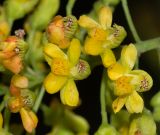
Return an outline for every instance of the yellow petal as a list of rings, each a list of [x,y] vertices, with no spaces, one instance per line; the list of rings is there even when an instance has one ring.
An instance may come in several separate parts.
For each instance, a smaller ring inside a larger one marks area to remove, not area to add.
[[[115,63],[116,63],[116,59],[114,54],[112,50],[108,49],[104,49],[106,50],[101,54],[102,61],[104,66],[107,68]]]
[[[31,133],[33,130],[34,129],[36,128],[38,122],[38,118],[37,118],[36,114],[29,110],[27,110],[23,108],[21,108],[20,113],[22,121],[24,127],[27,132]]]
[[[79,40],[77,39],[73,39],[71,42],[70,46],[68,50],[68,57],[70,61],[72,64],[73,65],[77,64],[78,61],[81,53],[81,45]]]
[[[106,6],[107,7],[103,7],[100,9],[99,16],[99,21],[103,28],[103,29],[107,29],[106,28],[111,26],[112,22],[112,13],[111,8]]]
[[[126,71],[125,67],[118,63],[116,63],[114,64],[109,67],[107,71],[108,73],[109,78],[112,80],[116,80],[126,72]]]
[[[126,101],[125,105],[127,109],[130,113],[141,113],[143,110],[144,104],[143,100],[139,94],[135,91],[133,91],[133,93],[129,96],[128,97]]]
[[[97,40],[104,41],[105,41],[108,34],[107,31],[104,30],[104,29],[96,27],[93,28],[88,31],[89,36]]]
[[[51,72],[55,74],[55,75],[68,76],[70,72],[70,64],[68,60],[60,58],[56,58],[52,61],[51,68]]]
[[[102,47],[102,42],[97,40],[93,38],[88,38],[90,37],[86,38],[84,46],[85,51],[87,54],[94,55],[94,56],[98,55],[102,52],[103,48]]]
[[[127,76],[123,76],[119,77],[115,82],[114,87],[114,94],[118,96],[121,96],[130,94],[134,91],[132,90],[136,90],[135,89],[134,85],[131,84],[132,78],[133,77]]]
[[[60,95],[62,103],[67,105],[70,106],[77,106],[79,102],[79,94],[76,86],[74,81],[70,79],[69,81],[68,79],[68,81],[64,87],[60,92]]]
[[[116,113],[120,111],[124,105],[126,101],[126,96],[122,97],[119,97],[113,101],[112,106],[114,112]]]
[[[44,52],[44,54],[53,59],[54,58],[66,58],[67,57],[64,52],[60,49],[59,48],[59,47],[54,44],[50,43],[49,43],[45,45],[43,50]]]
[[[44,86],[47,92],[51,94],[53,94],[59,91],[63,86],[67,80],[67,77],[61,76],[57,76],[51,73],[49,73],[49,74],[44,80]]]
[[[82,27],[90,29],[94,27],[100,26],[99,25],[99,24],[91,18],[85,15],[84,15],[80,16],[80,17],[78,21],[79,25]]]
[[[134,66],[137,56],[137,51],[136,47],[132,44],[129,45],[124,47],[123,48],[121,52],[121,60],[120,58],[122,65],[123,65],[129,69],[127,70],[131,70]]]

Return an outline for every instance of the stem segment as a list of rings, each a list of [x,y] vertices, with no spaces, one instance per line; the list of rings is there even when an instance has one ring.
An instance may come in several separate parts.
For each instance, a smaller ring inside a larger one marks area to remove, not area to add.
[[[151,50],[160,48],[160,44],[159,46],[160,42],[160,37],[152,39],[151,39],[137,43],[135,45],[137,49],[139,54],[146,52]]]
[[[74,5],[76,1],[77,0],[68,0],[67,6],[66,7],[66,11],[67,15],[72,15],[72,10]]]
[[[103,71],[102,80],[101,81],[100,96],[101,110],[102,124],[107,124],[108,122],[107,114],[106,107],[106,101],[105,96],[106,98],[105,93],[105,89],[106,91],[105,87],[106,83],[104,82],[106,82],[105,77],[106,73],[105,75],[105,71]]]
[[[42,101],[43,97],[45,93],[45,90],[43,86],[42,86],[40,90],[40,92],[33,107],[33,111],[36,112],[37,112],[39,108]]]
[[[122,1],[122,5],[125,15],[126,18],[131,31],[136,42],[140,42],[141,41],[139,36],[133,23],[130,12],[128,8],[127,0],[120,0]]]

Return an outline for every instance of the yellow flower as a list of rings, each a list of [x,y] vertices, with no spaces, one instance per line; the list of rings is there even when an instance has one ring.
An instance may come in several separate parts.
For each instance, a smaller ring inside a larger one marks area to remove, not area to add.
[[[126,35],[126,32],[123,27],[116,25],[116,24],[111,27],[112,21],[112,12],[110,8],[108,7],[102,7],[99,12],[98,21],[100,22],[97,22],[94,20],[85,15],[83,15],[80,17],[78,22],[81,27],[86,28],[88,32],[88,36],[86,38],[84,45],[84,50],[87,54],[96,56],[99,55],[101,56],[103,64],[106,67],[108,67],[116,62],[116,58],[115,58],[114,54],[111,49],[116,47],[120,45],[121,41],[122,42]]]
[[[137,113],[142,112],[144,104],[142,99],[137,92],[143,92],[148,90],[152,87],[152,83],[153,83],[152,79],[148,73],[142,70],[132,70],[134,66],[136,59],[137,55],[137,51],[134,45],[133,44],[129,44],[131,45],[126,46],[122,49],[120,61],[118,62],[117,62],[108,68],[108,74],[109,78],[113,81],[114,90],[114,94],[117,96],[118,96],[114,101],[112,105],[113,109],[115,113],[120,111],[123,106],[125,105],[127,109],[130,113]]]
[[[88,63],[84,61],[79,59],[81,51],[81,47],[80,43],[78,39],[72,39],[70,46],[69,46],[67,54],[65,54],[62,50],[57,47],[59,46],[49,43],[46,46],[45,44],[44,51],[45,57],[47,61],[51,68],[51,71],[44,81],[44,86],[47,92],[51,94],[58,92],[60,90],[61,90],[60,93],[61,99],[64,104],[71,106],[76,106],[79,102],[79,94],[75,84],[74,80],[78,80],[86,78],[90,74],[90,70],[89,65]]]

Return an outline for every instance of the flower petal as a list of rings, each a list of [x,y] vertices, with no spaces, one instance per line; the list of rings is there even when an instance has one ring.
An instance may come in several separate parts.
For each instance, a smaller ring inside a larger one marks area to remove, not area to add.
[[[68,60],[61,58],[56,58],[52,61],[51,68],[51,72],[55,74],[55,75],[68,76],[70,73],[70,64]]]
[[[132,91],[134,92],[129,96],[128,97],[126,102],[125,105],[127,109],[130,113],[141,113],[143,109],[144,105],[143,99],[141,97],[136,91]]]
[[[120,111],[124,105],[126,101],[126,96],[121,96],[123,97],[119,97],[113,101],[112,106],[114,112],[116,113]]]
[[[121,76],[125,74],[126,70],[126,68],[122,65],[116,62],[116,63],[110,66],[107,71],[108,73],[109,78],[112,80],[116,80]]]
[[[45,45],[43,50],[44,52],[44,54],[53,59],[54,58],[66,58],[67,57],[64,52],[60,49],[59,48],[59,47],[54,44],[50,43],[49,43]]]
[[[47,92],[51,94],[53,94],[59,91],[63,86],[67,80],[67,77],[61,76],[57,76],[51,73],[47,74],[49,75],[44,79],[44,86]]]
[[[97,40],[101,41],[105,41],[108,34],[108,32],[107,31],[103,29],[98,27],[95,27],[91,29],[88,31],[89,36]]]
[[[74,80],[71,79],[69,80],[68,81],[64,87],[60,92],[60,95],[62,103],[67,105],[70,106],[77,106],[79,102],[79,94],[76,86]]]
[[[99,55],[102,51],[103,50],[102,46],[102,42],[97,40],[96,39],[87,37],[85,41],[85,42],[84,46],[85,44],[84,48],[86,53],[92,55],[97,56],[95,55]]]
[[[103,29],[107,29],[106,28],[111,26],[112,22],[112,12],[110,7],[104,6],[106,7],[102,7],[100,10],[99,15],[99,21],[103,28]]]
[[[121,96],[130,94],[135,90],[135,86],[131,84],[132,78],[131,76],[123,76],[119,77],[115,82],[114,87],[114,94],[118,96]]]
[[[79,40],[77,39],[73,39],[71,42],[70,46],[68,50],[68,57],[70,61],[72,64],[73,65],[77,64],[78,61],[81,53],[81,45]]]
[[[127,67],[129,71],[133,68],[137,57],[137,51],[136,47],[132,44],[129,45],[124,47],[121,52],[121,59],[120,60],[122,64],[123,65]]]
[[[79,25],[82,27],[89,29],[91,29],[91,28],[99,26],[99,25],[96,21],[89,17],[85,15],[84,15],[80,16],[80,17],[78,21]]]
[[[107,68],[115,63],[116,63],[116,59],[114,54],[112,50],[110,49],[104,49],[106,50],[102,52],[104,53],[101,54],[102,61],[104,66]]]

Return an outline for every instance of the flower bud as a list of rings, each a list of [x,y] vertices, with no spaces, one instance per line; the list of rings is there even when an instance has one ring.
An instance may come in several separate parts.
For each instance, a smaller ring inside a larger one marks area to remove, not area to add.
[[[91,71],[90,67],[88,63],[89,62],[83,61],[85,60],[80,59],[76,65],[72,68],[70,72],[71,72],[71,74],[74,78],[76,80],[82,80],[86,78],[90,75]]]
[[[60,92],[60,97],[63,104],[70,106],[77,106],[79,102],[79,95],[75,82],[71,79],[68,80],[68,81]]]
[[[152,107],[157,107],[155,106],[159,107],[160,105],[160,92],[157,92],[152,98],[150,102],[150,103]]]
[[[17,19],[21,18],[33,9],[33,7],[37,4],[38,0],[6,0],[4,5],[5,7],[6,12],[9,22],[12,23],[12,21],[16,20]]]
[[[134,75],[138,75],[138,81],[137,79],[138,87],[137,91],[140,92],[144,92],[150,90],[153,84],[153,81],[150,75],[146,72],[142,70],[134,70],[130,72],[130,73]]]
[[[27,89],[22,89],[21,91],[21,95],[20,95],[22,99],[22,101],[25,107],[32,108],[35,102],[35,98],[36,98],[34,93],[31,91]]]
[[[72,112],[68,110],[65,110],[64,117],[65,120],[67,125],[68,125],[69,129],[70,128],[77,133],[78,131],[78,133],[80,132],[84,133],[82,132],[88,132],[89,130],[89,124],[86,120],[86,119],[79,115],[75,114]]]
[[[77,19],[73,16],[61,17],[63,16],[56,16],[53,20],[49,25],[46,32],[47,32],[47,34],[49,42],[53,43],[57,45],[61,48],[63,49],[68,47],[70,44],[70,42],[74,35],[76,31],[78,26],[77,23]]]
[[[146,114],[142,113],[144,114],[136,115],[134,116],[132,121],[131,122],[129,130],[129,135],[156,135],[156,125],[151,114]]]
[[[94,135],[118,135],[118,133],[115,128],[109,125],[105,124],[106,125],[101,125],[98,130]]]
[[[25,109],[26,108],[21,108],[20,111],[20,113],[23,125],[26,131],[30,133],[36,128],[38,123],[38,119],[36,115],[33,111]]]
[[[11,80],[11,83],[15,86],[19,88],[27,88],[28,86],[28,78],[24,76],[17,74],[18,75],[14,75]]]
[[[106,44],[107,47],[111,48],[115,48],[120,45],[122,41],[123,41],[127,34],[125,30],[122,26],[119,26],[115,24],[114,23],[113,28],[109,29],[110,34],[107,39]]]
[[[7,102],[7,105],[9,109],[12,113],[16,113],[20,111],[20,110],[23,106],[23,103],[21,98],[19,97],[10,97]]]
[[[0,58],[2,63],[5,68],[11,71],[16,74],[20,72],[21,71],[23,67],[23,63],[22,63],[26,52],[27,50],[27,46],[26,42],[25,42],[21,39],[15,36],[11,36],[9,37],[5,40],[5,41],[0,44]]]

